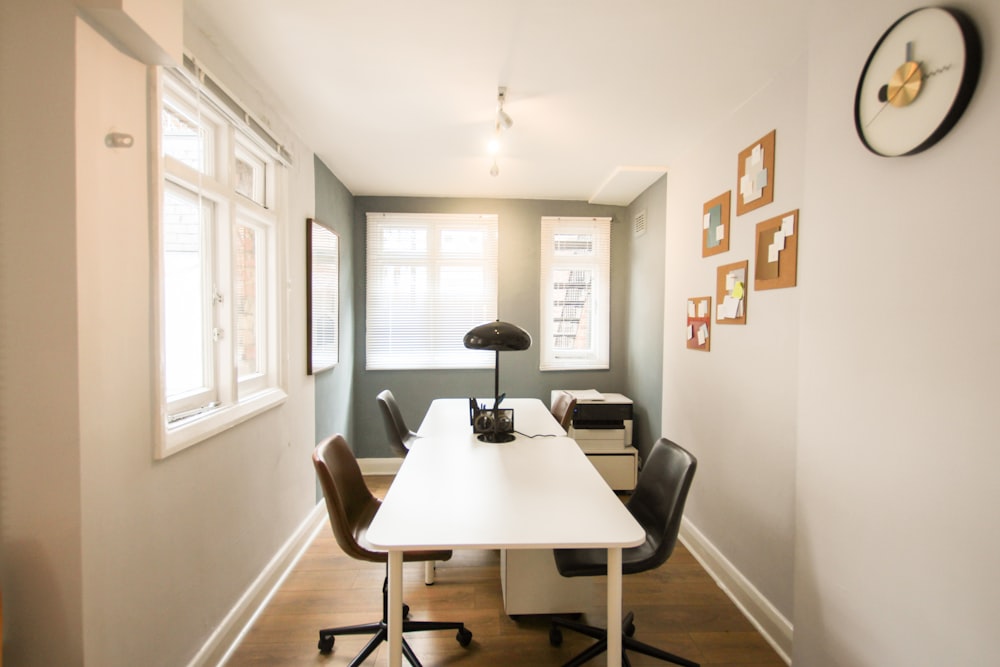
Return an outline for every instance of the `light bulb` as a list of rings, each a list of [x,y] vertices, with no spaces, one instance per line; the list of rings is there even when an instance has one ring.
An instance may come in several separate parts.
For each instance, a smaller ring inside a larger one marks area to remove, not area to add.
[[[495,136],[488,142],[488,150],[490,155],[495,155],[499,152],[501,144],[500,141],[499,136]]]

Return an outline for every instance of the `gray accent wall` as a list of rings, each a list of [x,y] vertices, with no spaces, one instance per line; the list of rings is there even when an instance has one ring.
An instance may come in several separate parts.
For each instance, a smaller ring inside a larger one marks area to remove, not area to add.
[[[339,235],[340,265],[339,362],[335,367],[315,374],[315,437],[316,443],[334,433],[343,433],[350,443],[354,440],[351,421],[352,389],[354,368],[355,304],[356,259],[354,251],[354,228],[353,219],[354,197],[333,173],[319,158],[314,157],[316,201],[315,219]]]
[[[625,224],[629,250],[625,270],[628,280],[626,296],[627,300],[627,374],[624,394],[634,400],[633,441],[643,460],[654,442],[662,436],[661,417],[664,322],[664,284],[665,262],[664,243],[666,224],[667,186],[668,176],[664,175],[630,204]],[[636,216],[643,213],[646,219],[645,232],[636,236],[634,222]]]
[[[354,449],[363,457],[392,457],[375,399],[381,389],[391,388],[410,427],[415,430],[432,399],[441,397],[491,396],[493,392],[493,370],[451,370],[365,371],[365,249],[366,213],[371,212],[453,213],[496,213],[499,217],[499,319],[520,325],[537,339],[540,316],[540,219],[544,216],[612,216],[611,369],[602,371],[539,371],[539,353],[537,345],[523,352],[501,353],[500,390],[514,396],[539,398],[548,404],[551,389],[563,388],[576,389],[593,388],[603,391],[624,393],[627,379],[627,297],[629,250],[627,211],[624,207],[590,205],[584,202],[529,200],[425,198],[399,197],[355,197],[355,267],[354,297],[356,302],[355,349]]]

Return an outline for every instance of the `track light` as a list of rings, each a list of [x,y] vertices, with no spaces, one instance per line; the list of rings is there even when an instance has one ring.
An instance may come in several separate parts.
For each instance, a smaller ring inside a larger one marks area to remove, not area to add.
[[[489,153],[494,156],[493,164],[490,170],[491,176],[497,176],[499,172],[496,156],[500,149],[501,131],[505,129],[510,129],[513,125],[513,120],[503,107],[506,97],[506,87],[498,86],[497,105],[497,109],[495,122],[494,135],[489,144]]]

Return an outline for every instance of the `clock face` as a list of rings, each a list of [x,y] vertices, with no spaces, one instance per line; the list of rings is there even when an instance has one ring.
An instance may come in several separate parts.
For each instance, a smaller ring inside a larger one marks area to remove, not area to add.
[[[964,14],[948,8],[926,7],[906,14],[890,27],[875,46],[862,72],[855,99],[855,124],[859,137],[868,149],[882,156],[900,156],[920,152],[938,141],[954,126],[970,100],[978,79],[981,59],[981,46],[974,25]]]

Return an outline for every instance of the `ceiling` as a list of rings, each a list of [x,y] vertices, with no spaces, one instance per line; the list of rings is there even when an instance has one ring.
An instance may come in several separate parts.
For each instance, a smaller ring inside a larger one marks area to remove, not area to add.
[[[184,0],[188,17],[252,82],[273,94],[272,106],[353,194],[582,200],[625,205],[661,175],[702,136],[716,127],[803,51],[807,3],[797,0],[508,0]],[[513,120],[512,129],[503,132],[495,177],[487,145],[495,130],[498,86],[507,86],[505,110]]]

